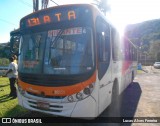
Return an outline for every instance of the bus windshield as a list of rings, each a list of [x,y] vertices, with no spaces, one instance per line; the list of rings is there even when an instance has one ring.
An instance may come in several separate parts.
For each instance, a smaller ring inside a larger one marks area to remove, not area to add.
[[[94,66],[94,59],[93,42],[92,29],[88,27],[72,27],[74,28],[58,29],[52,29],[44,32],[34,33],[23,35],[22,34],[20,49],[19,64],[19,72],[24,73],[28,73],[35,74],[39,73],[48,74],[65,75],[72,74],[79,74],[86,73],[92,70]]]

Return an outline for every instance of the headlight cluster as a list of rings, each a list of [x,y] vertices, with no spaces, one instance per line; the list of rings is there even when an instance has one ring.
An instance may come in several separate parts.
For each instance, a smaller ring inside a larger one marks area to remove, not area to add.
[[[25,94],[25,90],[23,90],[18,84],[18,90],[22,96],[23,95]]]
[[[65,102],[76,102],[82,100],[91,95],[92,92],[94,88],[95,83],[93,83],[91,84],[83,89],[83,90],[77,93],[66,97],[64,101]]]

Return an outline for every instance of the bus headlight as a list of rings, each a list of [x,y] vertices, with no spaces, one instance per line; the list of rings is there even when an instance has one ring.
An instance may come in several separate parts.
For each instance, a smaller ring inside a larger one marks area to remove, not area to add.
[[[25,94],[25,90],[23,90],[18,84],[18,90],[22,96],[23,95]]]
[[[73,102],[74,100],[73,96],[68,96],[68,100],[69,102]]]
[[[83,89],[83,90],[75,94],[68,96],[64,99],[64,102],[76,102],[84,99],[91,95],[92,92],[94,88],[95,83],[93,83],[91,84]]]
[[[83,91],[84,94],[86,95],[90,95],[91,93],[90,88],[85,88]]]
[[[83,99],[83,94],[79,92],[79,93],[76,94],[76,98],[79,100]]]

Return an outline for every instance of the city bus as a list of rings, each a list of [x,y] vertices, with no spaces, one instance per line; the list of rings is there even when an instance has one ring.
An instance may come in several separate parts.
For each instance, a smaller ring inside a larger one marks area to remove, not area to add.
[[[40,10],[24,17],[20,22],[20,30],[21,34],[19,50],[18,67],[18,82],[17,91],[19,104],[25,108],[31,110],[58,116],[82,118],[89,117],[97,117],[114,101],[133,80],[136,74],[137,58],[136,49],[133,43],[125,37],[121,38],[116,29],[95,6],[88,4],[73,4],[71,5],[63,5]]]

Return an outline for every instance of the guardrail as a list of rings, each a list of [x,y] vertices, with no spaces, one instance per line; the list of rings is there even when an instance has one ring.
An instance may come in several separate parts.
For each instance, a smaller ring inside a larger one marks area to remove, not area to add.
[[[0,70],[8,70],[8,67],[6,66],[0,66]]]

